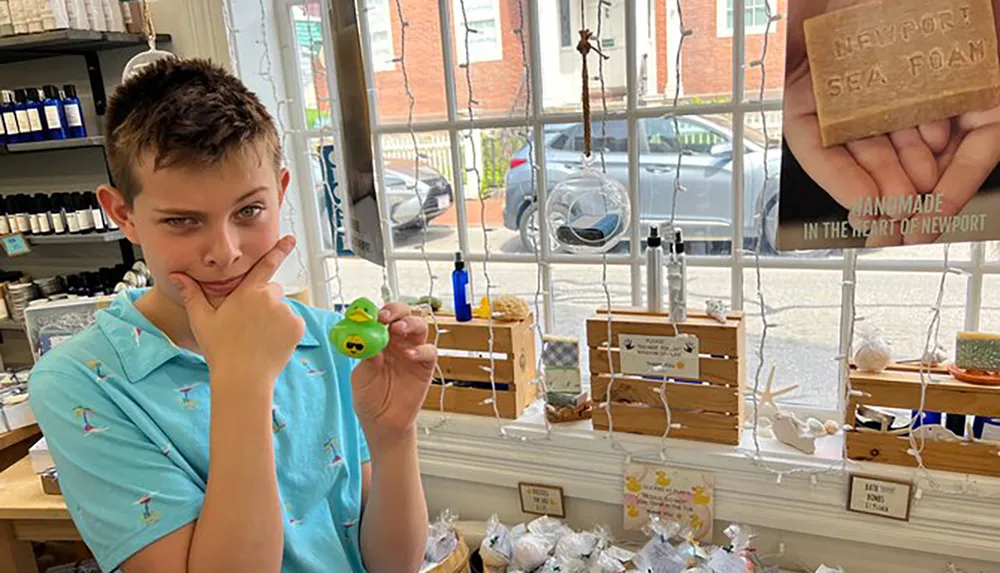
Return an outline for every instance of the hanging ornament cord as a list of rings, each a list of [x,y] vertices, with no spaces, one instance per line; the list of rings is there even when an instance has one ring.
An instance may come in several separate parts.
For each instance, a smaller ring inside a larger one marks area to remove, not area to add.
[[[149,46],[151,50],[155,49],[155,43],[156,33],[148,0],[143,0],[141,9],[143,20],[143,26]]]

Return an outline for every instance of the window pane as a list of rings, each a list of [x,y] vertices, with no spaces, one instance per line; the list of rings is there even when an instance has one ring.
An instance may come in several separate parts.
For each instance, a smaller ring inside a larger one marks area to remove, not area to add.
[[[991,274],[984,275],[983,282],[981,308],[979,330],[985,332],[1000,332],[1000,276]]]
[[[458,240],[456,229],[455,198],[449,136],[446,132],[427,132],[416,134],[418,151],[414,153],[414,144],[409,134],[388,134],[381,137],[384,165],[384,183],[391,223],[394,229],[392,247],[399,250],[420,250],[422,241],[426,241],[426,250],[450,252],[458,250]],[[414,161],[419,156],[420,162]]]
[[[415,121],[439,120],[447,117],[440,27],[436,2],[427,3],[414,0],[401,0],[403,17],[407,24],[405,52],[407,76],[414,99],[413,116]],[[402,53],[401,25],[394,0],[364,0],[368,8],[369,30],[368,40],[372,45],[374,75],[380,123],[406,123],[410,104],[406,91],[401,66],[391,61]]]
[[[531,252],[521,244],[518,226],[519,209],[525,199],[524,192],[531,188],[531,159],[524,129],[490,129],[474,131],[472,139],[468,137],[469,131],[460,132],[459,141],[463,150],[463,160],[470,163],[474,153],[478,171],[467,171],[463,173],[466,217],[468,222],[469,249],[476,252],[484,252],[488,241],[490,251],[508,253]]]
[[[573,27],[570,18],[570,0],[560,0],[559,5],[559,14],[561,41],[561,47],[573,47]]]
[[[503,3],[504,9],[499,9],[498,0],[466,0],[465,20],[457,2],[452,3],[452,30],[457,113],[460,119],[468,120],[470,98],[475,117],[526,117],[530,73],[524,64],[531,60],[527,44],[522,47],[521,35],[515,31],[523,26],[525,41],[530,40],[529,9],[528,1]],[[468,55],[473,64],[466,68],[466,19],[472,32],[468,33]],[[469,88],[469,76],[472,84],[471,95]],[[556,35],[557,29],[553,28],[552,33]],[[558,42],[558,35],[552,39]]]
[[[291,10],[296,48],[296,54],[299,64],[298,72],[304,100],[307,129],[318,129],[330,126],[332,121],[325,55],[323,47],[323,34],[319,2],[313,2],[302,5],[292,6]]]
[[[714,116],[685,116],[677,119],[667,118],[642,119],[637,123],[640,134],[639,166],[640,200],[639,213],[643,237],[647,234],[649,225],[668,223],[673,215],[675,225],[681,228],[690,254],[727,254],[731,252],[732,228],[732,156],[730,115]],[[762,179],[761,163],[748,158],[745,162],[748,197],[748,204],[753,205],[753,198],[761,188],[753,183],[757,174]],[[679,183],[684,188],[676,194],[677,206],[673,207],[679,152],[681,163]],[[749,238],[755,228],[748,224],[744,234]]]
[[[311,175],[316,199],[318,204],[321,217],[320,222],[324,250],[334,250],[346,254],[346,219],[340,203],[341,199],[339,185],[335,171],[335,166],[337,161],[334,149],[334,138],[314,138],[309,141],[310,162],[312,170]],[[337,229],[336,235],[333,229]]]
[[[549,194],[561,183],[581,168],[584,131],[582,123],[568,124],[554,124],[546,126],[546,139],[549,143],[545,150],[546,164],[546,183]],[[614,120],[606,122],[592,122],[592,143],[594,154],[593,168],[599,172],[604,169],[609,177],[621,183],[624,188],[628,190],[628,152],[627,123],[623,120]],[[506,204],[512,217],[516,212],[520,236],[525,238],[524,246],[527,250],[533,243],[536,231],[534,213],[529,204],[534,194],[529,185],[530,169],[526,164],[510,173]],[[600,216],[618,214],[608,211],[590,201],[600,196],[584,194],[575,203],[574,214]],[[627,242],[622,240],[611,252],[623,252],[627,251]],[[554,238],[559,230],[549,225],[548,233]]]
[[[563,26],[558,2],[539,2],[540,47],[544,98],[544,107],[548,110],[581,110],[582,72],[581,56],[575,47],[579,37],[576,32],[582,27],[580,2],[569,2],[569,25],[574,32],[569,46],[562,46],[562,32]],[[605,98],[609,109],[623,109],[625,105],[626,83],[625,18],[625,2],[606,3],[601,15],[601,32],[598,38],[598,0],[586,0],[586,25],[594,34],[593,42],[609,59],[604,61]],[[589,87],[592,109],[602,110],[600,74],[598,55],[592,51],[588,58]],[[638,60],[640,64],[652,54],[652,48],[642,48]],[[647,29],[647,19],[639,17],[637,30],[643,34]],[[646,4],[638,1],[637,10],[646,11]]]
[[[381,288],[383,283],[382,268],[368,261],[352,256],[341,256],[337,258],[329,258],[325,260],[330,294],[329,306],[338,311],[338,306],[348,304],[355,299],[363,296],[375,301],[381,301]],[[339,279],[336,271],[339,263]],[[315,303],[320,304],[320,300]]]
[[[608,308],[602,280],[603,269],[601,265],[554,265],[552,270],[554,305],[557,310],[554,319],[554,334],[565,336],[575,336],[579,338],[581,349],[581,370],[584,374],[585,384],[589,384],[589,354],[583,350],[587,348],[586,320],[597,314],[598,309]],[[607,269],[607,284],[612,307],[631,307],[630,271],[628,265],[609,265]]]
[[[764,352],[765,364],[760,376],[760,388],[764,387],[771,364],[776,367],[774,389],[798,383],[798,389],[782,397],[781,401],[789,404],[824,409],[836,409],[838,400],[839,364],[835,359],[839,352],[839,329],[841,306],[841,271],[762,269],[763,289],[769,324],[777,323],[778,327],[768,330]],[[744,291],[748,362],[747,385],[752,388],[758,360],[757,352],[763,330],[754,268],[744,270]]]
[[[676,1],[654,2],[653,14],[648,14],[644,6],[637,6],[638,30],[645,32],[644,24],[648,18],[654,18],[652,36],[647,38],[641,33],[637,34],[640,86],[644,88],[639,94],[640,101],[653,105],[672,105],[677,83],[677,54],[681,50],[680,77],[680,97],[683,103],[717,103],[730,101],[732,96],[732,51],[733,41],[731,34],[734,18],[731,4],[721,0],[699,1],[685,0],[681,5],[684,25],[693,32],[681,41],[680,16]]]
[[[878,327],[892,346],[893,357],[897,360],[917,360],[923,355],[931,318],[931,307],[936,301],[941,273],[866,272],[857,272],[856,314],[866,318],[856,325],[856,330],[866,323]],[[955,333],[964,327],[966,278],[955,275],[948,275],[942,306],[939,341],[947,350],[950,356],[954,356]]]
[[[748,101],[759,101],[761,78],[761,67],[749,65],[755,61],[760,60],[764,44],[763,31],[767,24],[766,10],[764,6],[764,0],[760,0],[759,7],[752,10],[754,16],[754,28],[749,29],[745,39],[744,54],[744,99]],[[776,100],[781,98],[784,84],[785,68],[787,19],[782,19],[771,24],[767,45],[765,64],[766,75],[765,100]],[[775,0],[771,5],[776,13],[787,14],[787,2]],[[777,122],[768,121],[770,125],[780,126],[780,113]]]

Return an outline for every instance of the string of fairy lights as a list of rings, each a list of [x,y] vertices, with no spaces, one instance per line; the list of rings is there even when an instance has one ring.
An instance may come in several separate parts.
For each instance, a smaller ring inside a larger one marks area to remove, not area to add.
[[[846,251],[842,283],[844,308],[843,315],[848,325],[848,335],[835,359],[839,362],[844,391],[844,403],[847,408],[860,393],[850,386],[851,345],[856,323],[865,318],[856,314],[857,272],[857,252]],[[294,101],[279,97],[280,91],[273,72],[267,26],[267,11],[264,0],[258,0],[261,20],[259,38],[255,39],[262,52],[256,75],[270,86],[272,100],[276,103],[274,116],[282,135],[282,148],[287,163],[287,137],[295,132],[287,127],[288,106]],[[531,187],[536,190],[537,173],[535,141],[526,125],[533,121],[532,98],[536,96],[530,73],[523,2],[518,2],[518,26],[515,31],[522,54],[522,76],[517,98],[524,92],[524,125],[521,133],[528,144]],[[757,351],[758,364],[754,374],[750,399],[755,413],[759,405],[757,397],[766,360],[765,350],[769,331],[778,326],[769,319],[762,279],[761,249],[762,241],[758,240],[753,252],[757,302],[760,307],[762,329]],[[805,474],[815,483],[818,474],[842,474],[848,467],[845,444],[841,459],[827,467],[797,467],[781,469],[770,467],[760,446],[758,421],[754,415],[751,428],[754,450],[750,457],[756,464],[777,476],[778,481],[788,475]],[[465,76],[468,129],[461,136],[471,143],[476,131],[476,101],[470,54],[470,37],[480,32],[470,25],[464,0],[459,0],[463,33],[464,63],[459,65]],[[422,153],[416,133],[413,115],[415,100],[406,70],[406,22],[401,0],[394,0],[401,36],[399,55],[395,61],[402,69],[409,106],[407,126],[413,148],[415,173],[418,180]],[[948,274],[965,274],[951,265],[948,247],[944,247],[943,265],[925,339],[925,352],[939,346],[942,305]],[[925,466],[923,458],[924,439],[911,435],[909,454],[914,457],[919,475],[916,498],[920,499],[924,488],[947,494],[975,494],[968,477],[960,490],[950,490],[940,486]],[[763,3],[768,17],[760,57],[747,65],[760,70],[759,98],[761,122],[766,135],[767,119],[764,98],[766,79],[766,60],[772,26],[782,18],[771,12],[771,3]],[[672,106],[667,116],[672,118],[677,132],[677,112],[681,96],[680,69],[684,40],[695,32],[684,27],[680,0],[676,2],[680,36],[675,67],[677,78]],[[485,282],[485,296],[491,307],[494,287],[489,270],[492,255],[489,233],[485,221],[485,198],[478,192],[484,245],[483,273]],[[229,55],[233,69],[242,72],[237,40],[239,32],[234,25],[231,0],[224,0],[223,17],[229,37]],[[492,404],[500,435],[511,437],[497,410],[494,353],[494,327],[492,316],[488,318]],[[537,334],[542,337],[540,298],[551,295],[542,286],[542,268],[549,263],[541,259],[541,244],[535,250],[537,276],[534,302]],[[658,451],[661,459],[666,459],[668,433],[673,426],[665,389],[661,384],[660,393],[668,423]],[[608,114],[604,82],[604,58],[598,57],[598,66],[602,100],[601,133],[603,142]],[[921,382],[921,403],[917,415],[923,415],[927,386],[932,382],[932,374],[922,360],[919,367]],[[337,300],[345,303],[339,257],[334,252],[334,269],[327,282],[337,282]],[[435,282],[440,279],[433,274],[426,250],[426,237],[422,235],[420,249],[430,283],[428,295],[433,296]],[[482,181],[476,156],[476,145],[472,144],[472,159],[464,168],[475,182]],[[602,285],[610,317],[611,299],[607,275],[608,263],[606,254],[602,259]],[[607,434],[615,448],[624,451],[628,461],[650,454],[628,452],[617,439],[612,425]],[[765,136],[764,180],[761,189],[762,194],[775,175],[770,172],[767,158],[771,145]],[[756,218],[758,237],[763,237],[766,213],[764,202],[759,202],[761,208]],[[292,232],[296,233],[295,207],[290,201],[285,220]],[[333,136],[332,127],[322,123],[317,137],[321,144]],[[675,177],[671,220],[673,225],[678,194],[685,190]],[[605,0],[599,0],[597,14],[597,38],[601,36]],[[437,425],[424,428],[428,431],[445,423],[444,398],[445,384],[442,384],[440,411],[442,418]],[[298,279],[308,274],[301,253],[297,248]],[[605,402],[610,403],[611,384],[615,381],[614,363],[610,358],[611,380]],[[332,202],[334,189],[324,180],[324,195]],[[603,144],[599,147],[602,170],[606,170]],[[334,99],[331,94],[322,99],[332,110]],[[551,427],[546,420],[545,440],[551,437]],[[383,290],[387,289],[388,279],[383,268]],[[544,377],[540,376],[539,382],[544,399]],[[581,24],[585,27],[585,9],[581,9]],[[538,366],[541,373],[542,357],[538,356]],[[679,154],[677,174],[683,159]],[[315,76],[316,64],[314,60],[311,64]],[[548,239],[539,235],[539,242]],[[516,100],[510,115],[515,112]]]

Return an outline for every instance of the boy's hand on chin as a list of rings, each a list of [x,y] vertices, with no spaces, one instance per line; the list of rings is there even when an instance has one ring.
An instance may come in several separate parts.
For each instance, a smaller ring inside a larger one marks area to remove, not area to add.
[[[428,327],[424,318],[411,316],[409,305],[401,303],[390,303],[379,312],[379,321],[389,326],[390,343],[378,356],[360,362],[352,373],[353,398],[356,411],[369,441],[392,440],[404,437],[413,432],[417,416],[423,404],[433,373],[437,358],[436,347],[427,343]]]
[[[179,273],[172,274],[169,279],[180,291],[194,336],[213,376],[213,389],[217,389],[215,375],[221,380],[232,379],[246,392],[246,381],[265,378],[271,390],[276,379],[289,360],[304,333],[304,321],[282,301],[283,291],[280,285],[270,282],[281,263],[294,248],[294,237],[287,236],[278,241],[274,248],[262,257],[247,274],[240,285],[216,308],[209,303],[199,285],[187,275]]]

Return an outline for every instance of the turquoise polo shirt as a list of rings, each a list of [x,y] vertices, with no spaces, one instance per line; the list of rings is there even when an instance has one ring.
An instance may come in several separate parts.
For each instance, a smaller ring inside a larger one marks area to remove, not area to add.
[[[74,523],[104,571],[112,572],[137,551],[198,518],[205,495],[209,464],[210,379],[204,357],[176,346],[133,306],[144,290],[120,292],[108,309],[97,312],[95,324],[44,355],[30,374],[30,401],[59,471],[59,481]],[[355,362],[331,350],[326,335],[339,317],[336,313],[286,301],[305,321],[305,333],[274,387],[272,426],[278,483],[284,518],[283,573],[363,572],[359,543],[362,486],[361,466],[370,459],[367,443],[352,406],[350,375]]]

